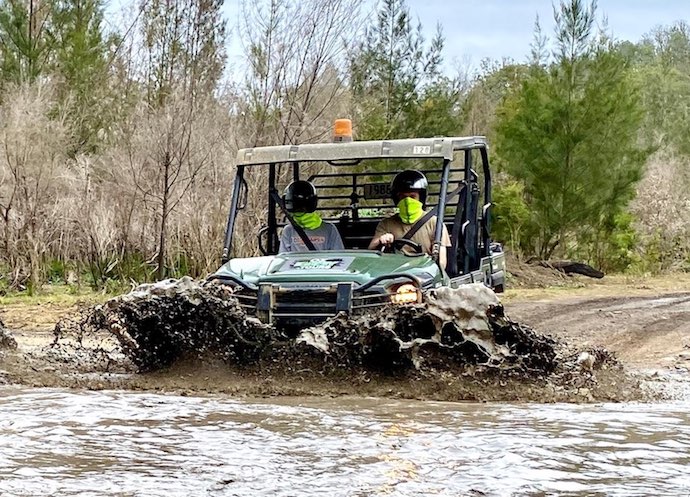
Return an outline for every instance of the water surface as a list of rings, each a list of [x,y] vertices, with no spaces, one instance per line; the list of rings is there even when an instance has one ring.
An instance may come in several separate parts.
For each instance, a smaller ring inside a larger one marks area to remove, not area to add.
[[[224,396],[198,397],[115,391],[90,392],[4,387],[0,389],[0,496],[299,496],[406,496],[641,495],[690,495],[690,403],[569,405],[447,403],[353,398],[292,398],[239,400]]]

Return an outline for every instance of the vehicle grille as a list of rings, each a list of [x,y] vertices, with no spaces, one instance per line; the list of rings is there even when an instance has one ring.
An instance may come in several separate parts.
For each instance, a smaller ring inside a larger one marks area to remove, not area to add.
[[[352,301],[352,312],[355,314],[361,314],[386,305],[390,303],[390,295],[386,293],[370,292],[360,295],[354,295]]]
[[[292,318],[297,319],[304,319],[314,322],[320,321],[337,314],[337,295],[335,291],[326,289],[291,289],[274,290],[272,298],[273,302],[271,314],[276,319]],[[353,295],[351,303],[352,314],[360,314],[374,310],[390,303],[390,295],[386,293],[368,292]],[[250,315],[256,315],[258,299],[256,290],[240,289],[235,291],[234,295],[237,299],[240,306]]]
[[[336,302],[337,296],[335,291],[325,291],[321,289],[315,290],[301,290],[291,289],[287,291],[278,291],[274,292],[273,316],[278,317],[299,316],[324,317],[328,317],[336,314]]]

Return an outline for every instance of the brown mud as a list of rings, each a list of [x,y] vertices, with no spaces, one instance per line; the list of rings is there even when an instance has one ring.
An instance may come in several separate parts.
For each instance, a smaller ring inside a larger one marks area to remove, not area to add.
[[[425,305],[390,308],[368,316],[349,318],[340,316],[291,338],[243,314],[225,289],[202,287],[187,280],[184,285],[149,285],[95,307],[89,306],[60,317],[53,329],[16,329],[17,313],[5,312],[7,345],[0,350],[0,382],[95,389],[112,388],[190,393],[221,392],[236,395],[363,395],[442,400],[577,402],[646,400],[659,395],[643,385],[642,366],[678,367],[679,362],[661,363],[635,363],[636,368],[627,367],[628,352],[641,346],[640,341],[649,340],[644,323],[625,321],[630,305],[639,311],[638,320],[648,319],[643,309],[661,297],[640,297],[632,303],[624,298],[607,297],[607,308],[600,299],[511,300],[504,308],[493,293],[480,286],[464,291],[441,291]],[[627,327],[631,327],[638,344],[624,347]],[[684,336],[682,313],[677,314],[675,332]],[[684,342],[679,347],[676,359],[682,362]],[[677,312],[657,305],[657,312]]]
[[[669,292],[622,296],[575,297],[547,300],[540,299],[506,304],[513,318],[540,331],[548,331],[577,347],[599,346],[615,352],[621,362],[634,369],[671,369],[682,372],[690,369],[690,292]]]

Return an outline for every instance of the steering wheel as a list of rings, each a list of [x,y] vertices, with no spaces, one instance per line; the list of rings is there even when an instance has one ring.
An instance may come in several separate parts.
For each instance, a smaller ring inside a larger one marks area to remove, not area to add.
[[[269,255],[268,250],[264,247],[262,242],[263,238],[263,236],[268,230],[268,226],[263,226],[259,231],[257,236],[258,240],[258,247],[262,255]]]
[[[420,255],[423,253],[423,249],[420,244],[409,239],[402,238],[398,239],[395,239],[390,246],[396,252],[402,252],[402,250],[405,246],[409,246],[411,248],[415,251],[415,255]],[[388,246],[381,244],[379,249],[383,252],[387,252]]]

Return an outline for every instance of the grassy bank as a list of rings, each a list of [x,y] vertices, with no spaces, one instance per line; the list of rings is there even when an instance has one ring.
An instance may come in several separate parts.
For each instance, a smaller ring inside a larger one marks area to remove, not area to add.
[[[40,292],[13,292],[0,296],[0,318],[9,330],[35,330],[44,331],[51,330],[60,318],[81,306],[94,305],[105,301],[115,295],[101,292],[96,292],[88,288],[78,289],[74,287],[62,284],[43,285]]]
[[[528,284],[519,281],[509,282],[505,293],[501,296],[501,300],[506,302],[522,300],[543,299],[556,299],[560,297],[569,297],[586,296],[597,297],[630,295],[629,296],[690,291],[690,273],[682,272],[652,276],[648,275],[608,275],[601,279],[594,279],[578,275],[574,276],[564,277],[559,281],[547,281],[543,284],[533,281]]]
[[[41,305],[45,304],[66,305],[75,305],[81,302],[91,302],[95,303],[102,302],[115,295],[115,293],[97,292],[88,287],[78,288],[69,285],[61,284],[46,284],[41,287],[40,291],[36,292],[20,291],[22,292],[8,292],[0,296],[0,306],[15,305]]]

